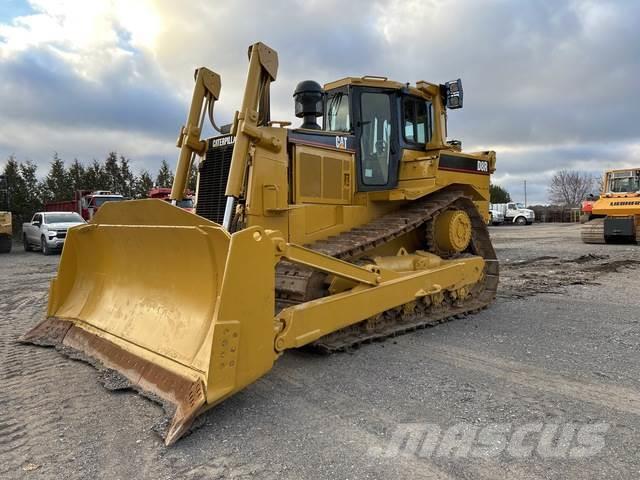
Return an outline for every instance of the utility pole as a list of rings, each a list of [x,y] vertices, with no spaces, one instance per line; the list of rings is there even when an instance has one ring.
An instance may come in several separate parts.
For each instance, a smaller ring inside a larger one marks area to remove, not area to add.
[[[527,189],[526,180],[524,180],[524,203],[525,209],[527,206]]]

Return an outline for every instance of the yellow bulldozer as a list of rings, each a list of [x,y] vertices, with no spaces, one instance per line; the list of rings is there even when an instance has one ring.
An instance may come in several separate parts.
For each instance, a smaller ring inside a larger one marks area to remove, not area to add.
[[[8,191],[7,181],[5,175],[0,175],[0,253],[10,253],[12,246],[12,214],[9,210]]]
[[[439,84],[420,81],[413,85],[375,76],[349,77],[321,86],[312,80],[299,83],[294,94],[295,113],[303,122],[300,128],[288,128],[289,122],[270,120],[270,84],[277,79],[277,52],[260,42],[249,47],[249,66],[242,104],[231,125],[217,128],[212,111],[221,89],[220,76],[204,67],[196,70],[193,97],[186,125],[181,129],[178,141],[180,152],[171,197],[174,203],[183,198],[190,165],[199,159],[196,215],[160,200],[139,200],[105,204],[88,224],[69,230],[56,278],[51,283],[46,319],[21,338],[24,342],[65,347],[100,367],[118,372],[130,387],[172,406],[173,418],[163,437],[168,445],[187,432],[195,417],[262,377],[285,350],[309,345],[329,353],[474,313],[494,301],[498,282],[498,262],[487,231],[489,179],[495,168],[495,152],[462,153],[460,142],[446,140],[447,111],[462,107],[463,92],[460,80]],[[203,120],[208,115],[219,136],[201,140]]]
[[[591,210],[582,226],[581,236],[584,243],[602,244],[607,243],[631,243],[640,242],[640,168],[610,170],[605,173],[602,188],[602,193],[598,199],[591,204]]]

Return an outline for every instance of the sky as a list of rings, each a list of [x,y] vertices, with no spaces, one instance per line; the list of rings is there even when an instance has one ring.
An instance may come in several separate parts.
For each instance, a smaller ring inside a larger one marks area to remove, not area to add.
[[[297,82],[310,79],[323,83],[347,76],[382,75],[401,82],[429,81],[438,84],[461,76],[465,93],[463,109],[449,112],[449,137],[461,140],[465,151],[494,149],[497,153],[497,168],[492,181],[508,189],[515,201],[524,201],[523,183],[527,180],[527,203],[547,203],[547,185],[554,172],[563,168],[601,174],[605,168],[640,166],[640,100],[635,90],[640,78],[640,2],[633,0],[420,0],[286,0],[282,1],[210,0],[0,0],[0,170],[9,155],[37,163],[43,176],[55,151],[65,160],[91,161],[115,150],[130,158],[135,171],[144,168],[155,172],[163,158],[175,164],[177,133],[187,114],[195,67],[206,66],[222,75],[222,90],[215,114],[218,125],[228,123],[241,101],[247,65],[247,46],[259,40],[279,51],[278,79],[272,86],[272,118],[300,123],[294,116],[292,94]]]

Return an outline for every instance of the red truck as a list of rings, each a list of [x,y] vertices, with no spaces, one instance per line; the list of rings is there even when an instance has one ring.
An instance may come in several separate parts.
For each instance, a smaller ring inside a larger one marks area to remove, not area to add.
[[[44,209],[46,211],[56,211],[58,212],[65,211],[78,212],[86,221],[90,220],[101,205],[109,201],[121,201],[126,199],[122,195],[113,193],[105,190],[94,191],[86,190],[79,190],[74,193],[74,200],[46,202]]]
[[[170,202],[170,198],[171,188],[161,187],[156,187],[148,191],[148,198],[152,198],[161,199]],[[185,193],[186,197],[182,200],[176,202],[176,205],[184,210],[194,213],[195,211],[194,206],[193,195],[191,191],[187,190]]]

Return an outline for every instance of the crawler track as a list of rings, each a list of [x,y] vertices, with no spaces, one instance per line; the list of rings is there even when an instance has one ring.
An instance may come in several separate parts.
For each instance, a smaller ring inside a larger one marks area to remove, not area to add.
[[[414,302],[400,306],[319,339],[312,346],[327,352],[340,351],[368,342],[394,336],[472,313],[486,307],[495,299],[498,282],[498,262],[485,223],[471,200],[458,190],[444,190],[377,219],[367,224],[308,246],[314,250],[343,260],[355,262],[366,257],[368,252],[414,230],[424,228],[425,250],[433,251],[433,221],[440,212],[452,207],[465,210],[471,219],[473,229],[472,242],[466,254],[480,255],[486,262],[483,279],[471,289],[470,295],[465,300],[455,299],[448,295]],[[276,281],[277,291],[277,310],[327,295],[325,274],[287,262],[278,264]]]
[[[592,244],[602,244],[609,243],[605,236],[604,226],[605,218],[595,218],[583,224],[581,228],[581,236],[583,243]],[[640,222],[637,222],[636,228],[635,243],[640,242]],[[634,243],[633,238],[625,243]]]
[[[581,238],[584,243],[593,244],[602,244],[606,243],[604,233],[604,218],[595,218],[583,224],[581,228]]]

